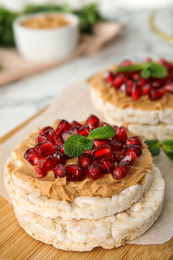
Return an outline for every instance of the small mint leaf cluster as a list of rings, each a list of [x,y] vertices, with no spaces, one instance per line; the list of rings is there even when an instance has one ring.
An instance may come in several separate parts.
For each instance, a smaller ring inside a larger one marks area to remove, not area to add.
[[[152,155],[153,156],[158,156],[160,153],[161,147],[163,151],[172,161],[173,159],[173,140],[168,140],[162,141],[162,143],[158,142],[160,141],[156,139],[157,140],[146,140],[145,142],[148,146],[148,148],[150,152]]]
[[[87,137],[80,135],[76,134],[71,136],[66,140],[64,144],[64,148],[65,154],[66,154],[70,157],[77,157],[85,151],[85,150],[88,151],[93,147],[93,143],[92,140],[97,139],[104,139],[111,138],[115,135],[115,131],[112,126],[108,125],[109,126],[105,126],[97,128],[91,131]]]

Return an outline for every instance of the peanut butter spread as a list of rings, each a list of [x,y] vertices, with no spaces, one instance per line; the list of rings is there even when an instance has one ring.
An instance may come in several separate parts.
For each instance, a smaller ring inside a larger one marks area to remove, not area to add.
[[[36,174],[35,169],[30,163],[25,160],[23,156],[27,149],[34,146],[36,137],[40,131],[33,133],[29,136],[16,147],[12,154],[12,158],[10,162],[7,166],[11,173],[24,180],[29,182],[31,186],[39,189],[43,194],[50,198],[53,198],[59,200],[67,200],[72,201],[75,197],[80,196],[94,196],[98,195],[104,197],[110,197],[114,195],[119,193],[125,189],[136,184],[145,182],[145,174],[150,172],[152,168],[152,160],[151,155],[147,148],[146,144],[143,143],[143,152],[141,156],[136,159],[135,163],[131,166],[129,174],[124,178],[120,180],[117,180],[112,177],[112,174],[105,174],[103,177],[96,180],[93,180],[87,177],[84,181],[71,181],[67,182],[66,177],[62,178],[55,179],[53,171],[48,172],[46,176],[42,178],[38,178]],[[77,158],[67,160],[67,164],[77,163]],[[128,137],[135,135],[128,131]]]
[[[90,80],[89,78],[89,82],[92,86],[92,88],[99,92],[98,94],[101,98],[103,101],[108,102],[119,108],[130,108],[142,110],[147,111],[158,110],[173,109],[173,95],[169,93],[165,93],[163,97],[161,99],[153,101],[150,100],[147,95],[145,95],[141,96],[138,100],[133,101],[131,97],[127,96],[126,93],[114,88],[108,83],[106,81],[103,76],[105,72],[101,72],[94,75]]]

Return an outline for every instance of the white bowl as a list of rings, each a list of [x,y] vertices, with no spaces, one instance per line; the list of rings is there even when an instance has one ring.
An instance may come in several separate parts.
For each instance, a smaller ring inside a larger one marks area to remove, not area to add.
[[[66,57],[72,53],[76,47],[78,43],[79,35],[79,20],[77,16],[71,14],[63,13],[39,13],[35,14],[29,15],[24,15],[17,18],[13,23],[13,28],[16,45],[21,55],[25,58],[32,61],[39,62],[49,62],[61,59]],[[25,21],[30,18],[44,16],[49,14],[50,15],[60,14],[64,16],[71,24],[64,26],[55,28],[45,29],[39,29],[29,28],[21,25],[21,22]]]

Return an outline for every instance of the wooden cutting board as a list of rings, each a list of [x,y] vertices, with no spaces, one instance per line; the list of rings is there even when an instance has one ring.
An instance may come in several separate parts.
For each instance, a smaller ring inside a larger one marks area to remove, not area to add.
[[[72,252],[64,251],[56,249],[51,245],[44,244],[41,242],[35,240],[31,237],[21,228],[16,219],[14,214],[12,205],[0,196],[0,260],[51,260],[55,259],[60,260],[93,260],[91,259],[98,260],[168,260],[173,254],[173,238],[169,241],[163,244],[159,245],[126,245],[115,249],[109,250],[104,249],[100,248],[96,248],[90,252]],[[0,139],[0,144],[4,142],[18,131],[25,126],[35,118],[46,110],[46,107],[40,111],[28,120],[17,127],[9,133]]]

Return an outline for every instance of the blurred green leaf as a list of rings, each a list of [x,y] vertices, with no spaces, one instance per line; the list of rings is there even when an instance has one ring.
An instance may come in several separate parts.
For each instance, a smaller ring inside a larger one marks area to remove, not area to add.
[[[164,153],[172,160],[173,160],[173,140],[165,140],[167,141],[162,141],[162,148]]]
[[[152,156],[158,156],[160,153],[160,144],[158,140],[157,139],[155,140],[146,140],[145,142],[148,146],[148,148]]]

